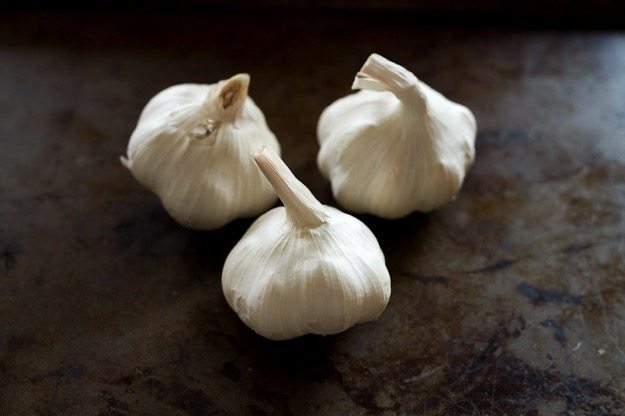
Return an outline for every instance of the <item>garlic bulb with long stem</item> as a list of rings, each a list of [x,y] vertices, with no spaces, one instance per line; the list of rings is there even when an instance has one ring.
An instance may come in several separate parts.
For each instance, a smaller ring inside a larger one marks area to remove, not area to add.
[[[126,158],[122,157],[122,162],[142,185],[154,192],[161,200],[168,213],[178,222],[190,228],[207,230],[218,228],[238,217],[250,217],[266,211],[277,199],[274,191],[248,155],[264,144],[277,152],[281,151],[279,143],[268,127],[263,114],[248,95],[249,78],[248,74],[239,74],[212,85],[184,84],[169,87],[152,98],[144,109],[129,142]]]
[[[320,145],[317,161],[322,174],[331,181],[334,197],[346,209],[359,213],[368,213],[391,219],[403,217],[414,211],[426,212],[438,208],[454,198],[461,186],[467,170],[474,160],[475,152],[476,120],[469,109],[448,99],[421,81],[411,72],[377,54],[372,54],[356,76],[352,88],[362,90],[338,100],[323,111],[318,124],[318,138]]]
[[[302,183],[298,181],[278,156],[267,148],[253,155],[256,162],[273,186],[284,205],[267,212],[255,221],[227,257],[222,274],[222,286],[227,301],[245,324],[261,335],[274,340],[284,340],[309,333],[325,335],[341,332],[356,324],[376,319],[384,310],[390,295],[390,278],[381,249],[373,233],[359,220],[334,208],[322,205]]]

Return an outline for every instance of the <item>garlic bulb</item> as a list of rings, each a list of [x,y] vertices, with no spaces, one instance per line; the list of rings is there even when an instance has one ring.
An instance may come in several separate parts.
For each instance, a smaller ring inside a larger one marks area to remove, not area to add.
[[[400,218],[414,211],[426,212],[439,207],[454,198],[461,186],[466,172],[474,160],[475,151],[476,121],[469,109],[451,101],[419,80],[410,71],[374,53],[368,59],[356,77],[352,88],[362,90],[338,100],[323,111],[318,124],[318,139],[321,146],[317,160],[321,172],[331,183],[335,199],[348,210],[359,213],[371,213],[384,218]]]
[[[173,86],[162,91],[152,98],[146,106],[130,139],[127,152],[128,158],[121,157],[122,162],[141,184],[158,195],[169,214],[178,222],[190,228],[207,230],[218,228],[238,217],[249,217],[264,212],[277,200],[275,193],[249,156],[256,149],[264,144],[279,153],[280,149],[278,141],[268,127],[262,112],[247,94],[250,77],[246,74],[238,74],[227,80],[210,85],[184,84]]]
[[[284,205],[267,212],[255,221],[227,257],[222,276],[222,286],[227,301],[245,324],[264,337],[275,340],[289,339],[309,333],[325,335],[341,332],[356,324],[376,319],[384,310],[390,295],[390,278],[381,249],[374,235],[361,221],[334,208],[322,205],[302,183],[298,181],[278,156],[267,148],[254,155],[257,164],[270,181]]]

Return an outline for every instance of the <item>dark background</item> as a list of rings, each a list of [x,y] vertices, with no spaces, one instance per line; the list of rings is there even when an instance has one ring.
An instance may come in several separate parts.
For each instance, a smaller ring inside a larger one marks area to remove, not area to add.
[[[161,2],[30,2],[0,5],[0,415],[328,415],[426,414],[431,415],[623,415],[625,408],[625,36],[618,2],[322,2]],[[167,216],[156,197],[140,187],[118,161],[146,101],[163,88],[181,82],[214,82],[240,72],[251,73],[250,91],[282,145],[284,160],[322,202],[335,206],[330,189],[317,170],[315,127],[321,110],[348,91],[355,73],[372,51],[406,66],[429,85],[472,109],[478,122],[477,158],[457,199],[439,210],[390,222],[361,215],[379,239],[392,277],[392,297],[381,319],[330,337],[309,336],[286,342],[270,342],[251,333],[228,307],[221,292],[220,276],[224,258],[253,220],[239,220],[217,231],[197,232],[184,229]]]
[[[486,0],[471,1],[445,0],[396,0],[392,1],[374,0],[271,0],[265,1],[243,0],[216,1],[186,0],[172,2],[163,0],[99,1],[78,2],[69,0],[44,1],[40,0],[24,0],[19,2],[3,2],[0,6],[0,10],[11,11],[65,11],[86,12],[93,11],[117,13],[122,12],[133,12],[139,15],[147,13],[162,12],[192,15],[201,14],[208,16],[214,13],[252,14],[260,15],[274,14],[293,15],[330,14],[346,16],[365,15],[403,17],[414,21],[444,24],[476,25],[486,22],[497,25],[527,25],[537,27],[623,27],[622,11],[623,7],[622,2],[615,0],[597,0],[593,1],[573,0],[514,0],[508,1]]]

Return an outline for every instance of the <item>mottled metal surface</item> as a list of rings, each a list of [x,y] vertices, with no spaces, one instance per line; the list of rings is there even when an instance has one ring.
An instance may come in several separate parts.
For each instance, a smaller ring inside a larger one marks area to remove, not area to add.
[[[0,34],[0,415],[247,415],[408,414],[455,415],[546,414],[625,415],[625,33],[521,32],[505,30],[433,28],[412,20],[388,21],[372,18],[268,16],[3,15]],[[118,161],[144,103],[160,89],[180,81],[211,82],[244,70],[252,75],[251,93],[281,141],[286,162],[323,202],[333,204],[329,189],[316,168],[315,123],[323,107],[347,92],[355,72],[372,50],[406,65],[427,83],[474,110],[479,126],[476,162],[458,199],[439,211],[392,222],[363,217],[380,239],[393,278],[391,304],[379,320],[327,338],[310,336],[287,342],[269,342],[250,332],[226,305],[219,286],[222,261],[251,221],[241,220],[215,232],[189,232],[167,217],[156,198],[140,187]]]

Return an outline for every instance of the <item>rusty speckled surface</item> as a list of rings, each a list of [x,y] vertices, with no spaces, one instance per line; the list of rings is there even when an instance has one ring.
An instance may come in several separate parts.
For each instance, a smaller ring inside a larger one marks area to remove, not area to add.
[[[210,15],[206,16],[3,14],[0,31],[0,415],[325,415],[329,414],[528,415],[625,415],[625,32],[560,32],[430,27],[410,19],[387,20],[374,18]],[[322,108],[348,92],[355,71],[374,50],[411,68],[420,78],[453,99],[471,107],[478,121],[477,159],[457,200],[436,212],[392,222],[363,217],[379,238],[393,278],[391,304],[379,320],[327,338],[311,336],[277,344],[260,338],[245,327],[227,305],[220,291],[222,261],[251,221],[243,219],[215,232],[191,232],[169,220],[155,197],[140,187],[118,161],[143,105],[160,89],[177,82],[211,82],[244,70],[252,75],[251,93],[282,143],[285,161],[324,203],[335,204],[316,167],[315,125]]]

